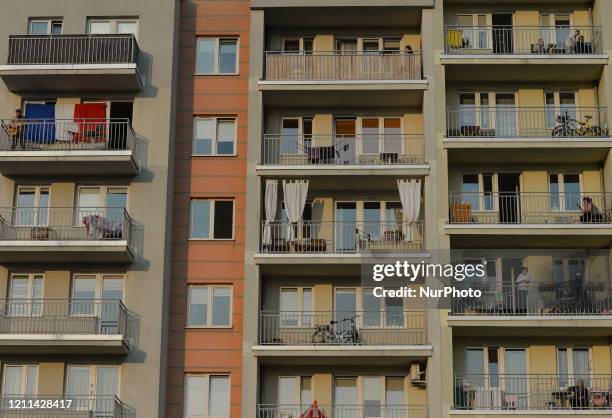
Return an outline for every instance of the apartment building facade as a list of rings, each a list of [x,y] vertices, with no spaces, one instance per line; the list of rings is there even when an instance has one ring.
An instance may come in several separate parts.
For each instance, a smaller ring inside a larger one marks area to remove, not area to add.
[[[242,343],[243,315],[242,310],[246,189],[249,47],[249,1],[230,1],[186,0],[181,2],[177,102],[174,211],[168,352],[167,417],[208,416],[239,416],[242,412]]]
[[[0,4],[0,207],[0,368],[0,416],[41,416],[41,409],[22,409],[32,401],[51,401],[53,416],[163,416],[165,387],[166,320],[171,208],[171,181],[174,128],[174,70],[176,1],[164,0],[84,2],[27,0]]]

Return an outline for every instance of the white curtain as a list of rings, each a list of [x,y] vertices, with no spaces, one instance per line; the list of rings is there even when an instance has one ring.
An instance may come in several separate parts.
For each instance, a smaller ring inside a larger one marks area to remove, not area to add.
[[[271,223],[275,220],[277,207],[277,200],[278,180],[267,180],[266,182],[264,199],[265,197],[265,216],[266,218],[264,226],[262,241],[264,245],[272,245]]]
[[[414,240],[412,223],[418,220],[420,212],[421,196],[421,182],[416,180],[398,180],[398,188],[403,211],[407,218],[409,224],[406,232],[406,238],[409,242]]]
[[[306,180],[287,181],[283,180],[283,193],[285,205],[285,209],[288,221],[287,235],[287,239],[291,241],[295,240],[295,228],[294,228],[302,217],[306,201],[308,189],[308,181]]]
[[[58,103],[55,107],[55,119],[56,117],[55,129],[56,141],[72,141],[72,133],[78,132],[78,126],[73,120],[75,104],[73,103]]]

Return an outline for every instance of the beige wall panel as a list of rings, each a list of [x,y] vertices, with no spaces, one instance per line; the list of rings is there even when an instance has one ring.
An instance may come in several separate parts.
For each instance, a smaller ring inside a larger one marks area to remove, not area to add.
[[[38,390],[38,395],[62,395],[63,391],[64,373],[65,368],[63,363],[39,363]]]
[[[611,358],[610,353],[610,345],[597,345],[592,347],[593,369],[592,371],[594,375],[605,375],[609,376],[612,372]]]
[[[314,310],[316,311],[331,312],[333,309],[333,286],[330,284],[316,284],[314,287]]]
[[[313,394],[313,400],[315,400],[321,405],[332,405],[332,392],[333,386],[332,377],[331,373],[317,373],[312,376]]]
[[[583,185],[584,189],[584,192],[589,193],[597,193],[601,192],[601,175],[600,171],[583,171],[582,176]]]

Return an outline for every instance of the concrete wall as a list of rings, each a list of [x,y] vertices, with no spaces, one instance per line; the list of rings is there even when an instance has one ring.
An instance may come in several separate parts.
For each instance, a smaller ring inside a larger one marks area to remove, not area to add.
[[[137,225],[138,254],[133,264],[120,267],[126,272],[125,304],[137,317],[138,340],[129,355],[121,361],[122,365],[120,399],[135,409],[138,417],[162,417],[165,391],[159,388],[164,386],[165,372],[165,291],[169,253],[170,192],[172,184],[167,180],[172,171],[172,139],[174,135],[173,92],[175,77],[174,67],[175,21],[179,1],[175,0],[110,0],[102,2],[92,2],[23,0],[17,3],[4,2],[0,7],[0,56],[3,61],[7,57],[8,34],[26,34],[29,17],[63,17],[63,34],[84,34],[88,17],[137,17],[139,21],[138,43],[140,48],[139,69],[144,81],[144,88],[137,93],[111,92],[103,95],[93,92],[34,93],[29,97],[68,98],[133,99],[133,125],[143,154],[143,164],[137,177],[119,179],[111,173],[94,178],[47,178],[8,179],[0,177],[0,203],[4,206],[12,205],[14,184],[51,184],[51,205],[73,206],[75,184],[90,183],[104,184],[118,182],[129,185],[129,211]],[[57,267],[41,266],[47,273],[46,282],[58,285],[47,288],[65,296],[67,270],[79,270],[83,266],[73,265]],[[9,92],[0,81],[0,114],[2,118],[11,117],[23,98]],[[58,367],[50,370],[47,375],[64,381]],[[55,383],[46,387],[54,393],[61,392],[63,386]],[[100,272],[106,271],[108,266],[88,266]],[[31,270],[33,266],[12,266],[11,269]],[[23,361],[37,360],[31,356],[21,356]],[[45,374],[41,373],[41,383],[46,381]],[[88,359],[94,363],[105,359]],[[67,361],[81,361],[75,357]]]

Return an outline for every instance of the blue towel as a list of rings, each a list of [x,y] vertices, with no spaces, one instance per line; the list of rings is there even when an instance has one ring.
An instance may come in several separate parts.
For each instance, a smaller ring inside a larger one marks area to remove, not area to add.
[[[27,104],[25,117],[26,121],[26,125],[24,131],[24,140],[36,143],[43,143],[47,144],[55,142],[55,104]],[[29,122],[26,120],[34,120],[38,120],[35,122]]]

